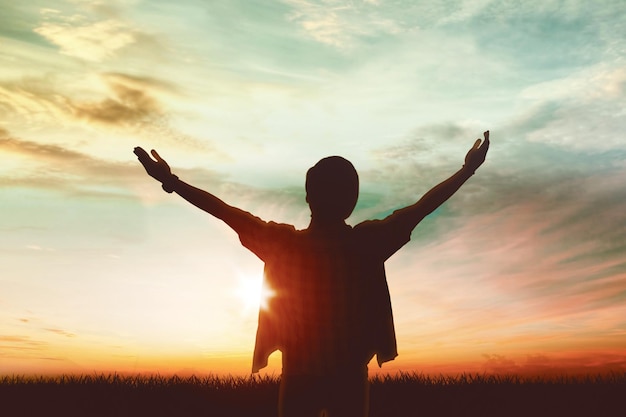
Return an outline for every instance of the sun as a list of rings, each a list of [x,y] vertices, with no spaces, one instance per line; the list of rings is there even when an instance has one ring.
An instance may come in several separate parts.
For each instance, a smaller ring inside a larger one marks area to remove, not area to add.
[[[238,285],[235,291],[236,296],[242,301],[242,311],[244,314],[258,311],[259,308],[266,310],[269,308],[269,299],[275,295],[274,291],[265,284],[262,276],[240,275]]]

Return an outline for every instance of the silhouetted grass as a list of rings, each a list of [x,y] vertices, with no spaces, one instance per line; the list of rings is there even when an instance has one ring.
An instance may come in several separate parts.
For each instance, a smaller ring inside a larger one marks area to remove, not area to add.
[[[401,373],[395,376],[372,378],[370,417],[431,416],[524,417],[551,416],[549,417],[606,416],[626,415],[626,373],[589,376],[558,376],[547,378],[526,378],[512,375],[506,376],[471,374],[463,374],[455,377],[443,376],[435,377],[409,373]]]
[[[214,376],[168,377],[156,375],[126,376],[112,374],[48,377],[0,376],[0,415],[13,416],[72,416],[91,417],[160,416],[273,417],[277,416],[278,377],[222,377]],[[400,373],[394,376],[374,376],[371,380],[371,406],[370,417],[431,416],[475,416],[479,417],[500,416],[543,416],[558,417],[626,415],[626,373],[579,377],[525,378],[517,376],[503,376],[464,374],[455,377],[441,376],[435,377],[411,373]]]

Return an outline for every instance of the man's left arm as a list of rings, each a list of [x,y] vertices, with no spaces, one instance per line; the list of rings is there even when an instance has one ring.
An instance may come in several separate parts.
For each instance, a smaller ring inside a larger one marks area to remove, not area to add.
[[[465,159],[465,163],[462,168],[450,177],[433,188],[429,191],[418,201],[414,204],[406,207],[395,212],[391,216],[394,223],[398,222],[404,229],[413,230],[421,220],[431,213],[451,197],[475,172],[484,162],[490,144],[489,139],[489,130],[484,133],[484,140],[477,139],[474,145],[467,154]]]

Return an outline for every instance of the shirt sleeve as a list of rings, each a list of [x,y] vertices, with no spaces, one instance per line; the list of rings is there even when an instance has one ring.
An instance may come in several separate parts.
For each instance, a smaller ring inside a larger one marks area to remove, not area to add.
[[[237,227],[236,231],[243,246],[247,248],[263,261],[265,262],[271,254],[276,253],[278,247],[284,239],[289,230],[294,230],[293,226],[271,222],[267,222],[257,217],[250,214],[248,221],[242,223]]]
[[[396,211],[383,220],[371,220],[362,222],[354,228],[363,234],[363,243],[367,245],[367,251],[379,261],[384,262],[402,247],[410,241],[412,229],[406,225],[406,222],[402,222],[400,217],[397,215],[398,211]]]

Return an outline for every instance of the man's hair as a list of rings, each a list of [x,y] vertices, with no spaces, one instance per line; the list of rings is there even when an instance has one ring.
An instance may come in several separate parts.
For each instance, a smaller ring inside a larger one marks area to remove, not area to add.
[[[340,156],[331,156],[322,159],[307,171],[305,188],[309,205],[313,216],[334,220],[338,219],[345,220],[352,212],[357,202],[359,191],[359,180],[358,175],[352,163]]]

